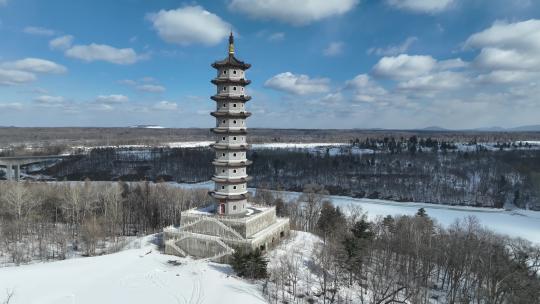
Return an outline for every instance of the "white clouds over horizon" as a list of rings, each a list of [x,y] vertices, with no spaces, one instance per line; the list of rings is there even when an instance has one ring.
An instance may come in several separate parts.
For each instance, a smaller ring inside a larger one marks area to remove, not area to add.
[[[266,87],[292,94],[297,95],[305,95],[321,93],[325,93],[329,91],[329,87],[330,81],[328,78],[311,78],[307,75],[301,74],[294,74],[290,72],[285,72],[276,75],[266,81],[264,85]]]
[[[61,74],[66,72],[67,68],[54,62],[48,60],[37,58],[27,58],[18,60],[0,63],[0,85],[15,85],[28,83],[36,80],[37,78],[36,74]]]
[[[23,32],[27,34],[45,36],[51,36],[55,35],[56,32],[53,30],[41,27],[28,26],[23,29]]]
[[[127,65],[135,63],[142,58],[131,48],[124,48],[120,49],[108,45],[92,43],[88,45],[74,45],[65,51],[65,56],[82,60],[87,62],[100,61],[104,61],[121,65]]]
[[[344,44],[345,46],[344,42],[338,41],[334,41],[336,42],[332,42],[323,50],[323,54],[326,56],[327,56],[331,57],[340,55],[343,52]]]
[[[230,0],[229,5],[229,9],[234,12],[239,12],[244,13],[253,18],[268,19],[272,19],[295,25],[304,25],[327,18],[344,14],[353,9],[359,2],[359,0],[308,0],[304,1],[292,0]]]
[[[455,0],[386,0],[387,4],[391,6],[396,8],[418,13],[438,13],[443,11],[449,8],[454,4]]]
[[[75,38],[71,35],[65,35],[52,39],[49,43],[49,47],[54,50],[65,50],[71,47],[74,39]]]
[[[186,6],[181,8],[169,10],[162,10],[156,13],[148,14],[147,19],[151,21],[153,26],[160,38],[167,42],[185,46],[193,44],[201,44],[210,46],[217,44],[227,37],[233,26],[223,20],[218,16],[206,10],[200,6]]]

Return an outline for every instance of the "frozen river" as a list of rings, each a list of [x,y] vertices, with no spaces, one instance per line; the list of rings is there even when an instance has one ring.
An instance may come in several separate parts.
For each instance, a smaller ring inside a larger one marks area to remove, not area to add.
[[[339,206],[345,210],[350,206],[360,206],[367,214],[371,220],[379,216],[413,215],[417,212],[419,208],[424,208],[429,216],[435,219],[444,226],[448,226],[457,220],[470,216],[474,216],[479,219],[480,224],[498,233],[508,235],[514,237],[520,237],[531,241],[540,244],[540,212],[519,209],[513,210],[443,205],[412,202],[397,202],[391,201],[348,197],[344,196],[329,196],[335,206]],[[194,184],[179,184],[180,187],[209,189],[213,188],[213,182],[206,182]],[[285,199],[296,199],[302,194],[298,192],[278,191],[273,191],[276,195],[280,195]],[[256,189],[249,189],[253,191]]]

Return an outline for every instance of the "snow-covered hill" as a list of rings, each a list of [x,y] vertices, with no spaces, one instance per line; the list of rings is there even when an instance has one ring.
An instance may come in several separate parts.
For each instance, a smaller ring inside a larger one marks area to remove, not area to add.
[[[63,261],[15,267],[0,268],[0,302],[2,302],[6,290],[14,290],[14,295],[9,304],[22,304],[37,303],[41,304],[86,303],[91,304],[124,303],[137,304],[160,303],[198,304],[211,303],[266,303],[262,295],[260,286],[248,283],[231,275],[232,271],[229,266],[182,258],[161,254],[151,242],[152,236],[141,240],[142,246],[138,249],[132,249],[113,254],[89,258],[72,259]]]

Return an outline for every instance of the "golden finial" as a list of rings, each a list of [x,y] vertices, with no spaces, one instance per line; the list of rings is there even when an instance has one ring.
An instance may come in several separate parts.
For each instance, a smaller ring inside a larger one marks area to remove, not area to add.
[[[229,55],[233,55],[234,53],[234,41],[233,32],[231,31],[229,38]]]

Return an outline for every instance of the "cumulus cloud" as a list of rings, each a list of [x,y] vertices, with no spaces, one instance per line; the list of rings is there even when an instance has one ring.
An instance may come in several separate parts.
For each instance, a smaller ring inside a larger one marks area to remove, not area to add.
[[[65,101],[65,98],[61,96],[42,95],[35,98],[34,97],[34,102],[42,106],[51,107],[58,107],[63,105]]]
[[[475,64],[481,68],[491,70],[531,70],[540,71],[540,37],[540,20],[534,19],[525,21],[512,23],[500,22],[496,22],[489,28],[483,31],[476,33],[469,37],[465,43],[465,48],[481,49],[480,53],[475,60]]]
[[[63,66],[47,60],[36,58],[26,58],[19,60],[0,63],[0,85],[15,85],[28,83],[36,80],[37,78],[36,73],[52,74],[58,74],[66,72],[68,70]]]
[[[391,45],[386,47],[380,48],[372,48],[368,49],[367,53],[370,54],[374,54],[380,56],[393,56],[398,55],[404,53],[406,53],[412,44],[418,40],[416,37],[408,37],[404,42],[399,45]]]
[[[284,40],[285,36],[285,33],[281,32],[276,32],[271,34],[270,34],[267,39],[268,41],[277,42],[275,41],[280,41]]]
[[[397,88],[401,90],[419,91],[426,92],[440,91],[443,90],[445,91],[455,89],[464,89],[467,83],[467,78],[461,73],[447,71],[443,72],[440,72],[414,78],[398,84]]]
[[[320,93],[325,93],[329,91],[329,86],[330,80],[326,78],[311,78],[307,75],[299,74],[294,74],[290,72],[285,72],[276,75],[266,81],[265,84],[266,87],[285,92],[297,95],[304,95]]]
[[[384,57],[380,59],[378,63],[374,66],[372,71],[375,76],[386,78],[397,79],[411,78],[427,74],[436,67],[437,62],[432,56],[418,55],[412,55],[403,54],[393,57]]]
[[[135,63],[142,58],[131,48],[125,48],[121,49],[106,45],[93,43],[89,45],[76,45],[66,50],[65,55],[69,57],[79,59],[87,62],[98,61],[104,61],[116,64],[126,65]]]
[[[223,20],[218,16],[206,10],[200,6],[187,6],[172,10],[162,10],[158,12],[147,15],[147,19],[151,21],[154,28],[162,39],[167,42],[183,45],[199,44],[208,45],[214,45],[220,42],[227,37],[232,26]]]
[[[65,50],[71,47],[73,42],[74,37],[71,35],[63,35],[65,36],[58,37],[54,39],[52,39],[49,43],[49,47],[52,49],[61,50]]]
[[[53,30],[41,27],[28,26],[23,29],[23,32],[27,34],[45,36],[51,36],[55,35],[56,32]]]
[[[165,87],[161,86],[162,85],[148,84],[143,84],[145,85],[140,85],[136,87],[137,90],[146,92],[155,93],[161,93],[165,91],[166,90]]]
[[[274,0],[270,1],[264,0],[231,0],[229,3],[229,10],[236,11],[244,13],[254,18],[269,19],[277,20],[295,25],[304,25],[327,18],[332,16],[341,15],[353,9],[358,4],[359,0],[308,0],[304,1],[292,0]]]
[[[323,54],[326,56],[335,56],[339,55],[343,52],[344,44],[343,42],[339,41],[335,42],[331,42],[323,51]]]
[[[3,68],[23,71],[37,73],[49,73],[58,74],[63,73],[68,70],[63,66],[51,61],[37,58],[25,58],[25,59],[9,62],[2,63],[0,66]]]
[[[23,108],[23,104],[21,103],[16,102],[8,103],[0,102],[0,109],[5,110],[20,110]],[[2,3],[2,1],[0,0],[0,6]]]
[[[126,96],[118,94],[113,94],[109,95],[100,95],[96,98],[95,102],[101,104],[108,105],[121,104],[125,103],[129,101],[129,98]]]
[[[157,110],[168,111],[174,111],[178,109],[178,107],[177,103],[168,101],[160,101],[153,106],[153,109]]]
[[[36,76],[32,73],[27,72],[23,71],[4,69],[0,67],[0,85],[14,85],[27,83],[36,80]]]
[[[380,101],[380,99],[389,93],[382,87],[372,80],[370,76],[366,74],[359,74],[354,78],[346,82],[346,88],[353,89],[353,100],[359,102],[366,102],[371,103],[371,102]]]
[[[396,8],[419,13],[438,13],[443,11],[451,7],[451,5],[456,1],[452,0],[386,0],[386,3],[391,6]]]

